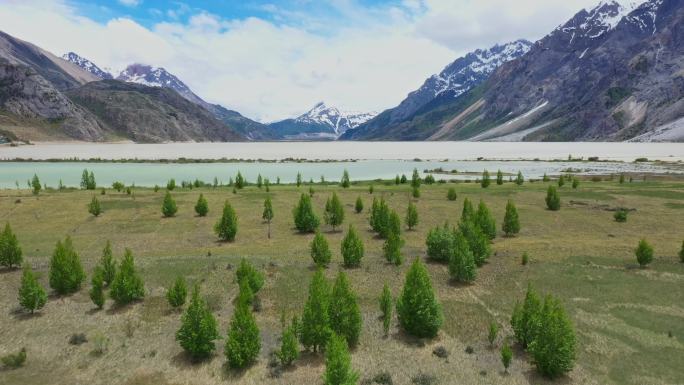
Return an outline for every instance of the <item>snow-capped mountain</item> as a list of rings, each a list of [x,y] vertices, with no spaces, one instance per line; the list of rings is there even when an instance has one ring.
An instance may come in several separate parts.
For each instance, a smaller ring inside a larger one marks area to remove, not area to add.
[[[622,4],[614,0],[601,0],[599,4],[589,10],[584,9],[577,13],[572,19],[556,28],[551,34],[552,35],[557,33],[569,35],[569,45],[580,45],[585,44],[584,39],[595,39],[614,29],[622,19],[639,6],[641,2],[636,2],[632,1],[626,4]]]
[[[161,67],[154,67],[149,65],[136,63],[128,66],[115,78],[118,80],[145,85],[152,87],[160,87],[169,88],[174,90],[189,100],[197,103],[198,96],[193,93],[188,86],[177,77]]]
[[[89,60],[73,52],[69,52],[62,56],[63,59],[77,65],[81,68],[90,73],[101,79],[113,79],[113,76],[109,72],[102,69]]]
[[[319,102],[311,109],[305,113],[295,118],[283,120],[269,124],[269,126],[277,136],[286,139],[335,139],[350,129],[354,128],[366,122],[374,117],[377,114],[373,112],[365,113],[339,110],[339,108],[327,105],[323,102]]]

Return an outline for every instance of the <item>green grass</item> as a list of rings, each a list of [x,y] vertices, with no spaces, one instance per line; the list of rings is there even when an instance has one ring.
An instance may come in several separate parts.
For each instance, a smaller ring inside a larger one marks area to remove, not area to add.
[[[375,183],[375,195],[368,194],[367,183],[354,184],[351,189],[316,185],[313,203],[319,216],[332,190],[337,192],[345,207],[344,232],[322,227],[334,255],[326,274],[331,281],[339,271],[346,271],[359,299],[364,319],[360,345],[353,350],[353,364],[364,379],[386,369],[397,384],[408,384],[419,371],[436,376],[443,383],[543,384],[552,383],[535,375],[524,352],[517,352],[509,375],[502,376],[498,352],[502,339],[512,335],[508,320],[515,302],[523,298],[528,281],[540,291],[560,297],[574,323],[578,340],[577,366],[562,383],[640,384],[684,382],[680,358],[684,356],[684,264],[677,262],[684,224],[677,201],[684,198],[684,182],[658,181],[620,185],[615,182],[582,183],[577,191],[568,186],[560,189],[562,208],[557,213],[545,210],[546,183],[505,184],[484,189],[475,183],[439,184],[421,187],[421,198],[415,200],[421,220],[415,231],[404,231],[404,266],[388,265],[382,256],[382,242],[369,231],[368,213],[373,197],[384,196],[403,219],[410,196],[410,186]],[[47,287],[48,262],[56,241],[70,234],[90,276],[107,239],[111,241],[117,259],[130,247],[145,281],[147,295],[144,302],[117,310],[109,299],[103,311],[94,311],[87,294],[87,284],[76,294],[62,298],[52,296],[36,317],[23,317],[14,312],[21,271],[0,272],[0,319],[0,355],[27,347],[28,358],[24,368],[0,372],[2,384],[161,383],[221,384],[228,378],[232,383],[287,384],[319,383],[324,365],[321,357],[306,353],[296,367],[275,378],[269,377],[268,353],[278,345],[281,315],[301,315],[313,267],[308,253],[312,234],[298,234],[293,227],[291,210],[301,193],[309,190],[287,185],[270,188],[275,214],[270,240],[260,216],[267,193],[252,186],[233,194],[230,188],[179,189],[172,192],[180,210],[175,218],[162,218],[160,210],[164,193],[136,187],[132,197],[109,189],[100,199],[104,212],[98,219],[86,213],[93,191],[48,192],[35,197],[26,191],[4,190],[0,202],[0,223],[10,221],[28,260],[39,274],[41,283]],[[507,199],[516,201],[523,231],[515,238],[496,237],[490,262],[480,268],[474,285],[450,285],[446,265],[428,263],[433,285],[446,315],[439,337],[420,346],[402,335],[395,319],[388,339],[383,336],[377,301],[385,281],[397,297],[409,262],[416,257],[425,258],[425,237],[430,228],[446,222],[457,224],[465,197],[476,203],[484,199],[500,227]],[[174,338],[181,316],[166,304],[165,291],[180,274],[192,285],[198,283],[218,318],[220,334],[225,335],[237,290],[233,271],[244,256],[266,273],[266,283],[260,294],[262,310],[255,315],[264,341],[259,362],[241,374],[226,373],[222,339],[217,342],[217,356],[201,365],[186,363]],[[350,222],[356,227],[365,244],[366,254],[360,268],[346,270],[341,266],[340,243]],[[219,243],[212,229],[227,198],[239,216],[239,229],[235,243]],[[72,347],[65,341],[74,332],[84,332],[90,339],[99,332],[111,339],[108,350],[100,358],[89,354],[93,346]],[[637,268],[633,250],[642,236],[654,245],[656,259],[647,269]],[[496,348],[490,349],[486,339],[487,327],[492,320],[502,327]],[[206,218],[195,217],[193,207],[201,191],[208,200],[210,211]],[[634,207],[626,223],[616,223],[607,207]],[[448,364],[432,355],[434,346],[443,346],[450,351]],[[363,199],[367,211],[356,215],[352,207],[357,195]],[[448,201],[445,194],[450,187],[457,188],[458,200]],[[123,332],[127,323],[137,325],[133,338]],[[519,262],[523,251],[531,256],[526,267]],[[464,354],[465,346],[473,346],[475,354]],[[570,200],[588,203],[570,206]]]

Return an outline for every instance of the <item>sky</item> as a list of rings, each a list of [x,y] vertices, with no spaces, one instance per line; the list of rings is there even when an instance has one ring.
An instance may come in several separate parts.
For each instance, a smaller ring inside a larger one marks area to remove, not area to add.
[[[420,87],[424,80],[467,52],[522,38],[536,41],[583,8],[596,6],[598,0],[228,0],[221,1],[126,0],[0,0],[0,30],[30,42],[58,55],[72,51],[115,73],[134,62],[163,67],[180,78],[197,94],[209,102],[221,104],[253,119],[266,122],[297,116],[322,101],[345,110],[362,111],[380,111],[395,106],[410,92]]]

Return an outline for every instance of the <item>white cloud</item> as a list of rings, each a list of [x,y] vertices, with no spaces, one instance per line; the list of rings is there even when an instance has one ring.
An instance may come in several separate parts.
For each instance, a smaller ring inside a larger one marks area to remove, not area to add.
[[[103,24],[79,15],[77,10],[64,3],[49,1],[22,2],[14,1],[0,5],[0,24],[5,32],[32,42],[57,54],[74,51],[90,59],[102,67],[120,69],[133,62],[142,62],[164,67],[181,78],[198,94],[209,101],[220,103],[253,118],[267,121],[298,115],[320,100],[343,108],[363,111],[380,110],[396,105],[411,91],[417,88],[424,79],[467,51],[519,38],[537,39],[584,7],[594,4],[597,0],[406,0],[391,7],[359,8],[353,0],[336,0],[330,2],[336,11],[335,15],[311,15],[295,10],[283,10],[271,5],[266,8],[278,23],[256,18],[229,20],[205,12],[193,13],[188,9],[165,10],[172,20],[147,28],[128,18],[113,19]],[[193,15],[185,23],[175,20],[181,13]]]
[[[135,7],[139,5],[142,1],[140,0],[118,0],[119,3],[126,6],[131,7]]]

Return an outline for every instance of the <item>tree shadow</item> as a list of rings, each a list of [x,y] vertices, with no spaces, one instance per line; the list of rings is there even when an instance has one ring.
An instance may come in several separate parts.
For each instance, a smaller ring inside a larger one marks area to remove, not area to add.
[[[305,350],[300,353],[299,360],[298,358],[296,367],[319,367],[325,364],[325,356],[323,352],[316,352]]]
[[[103,311],[105,309],[101,308],[99,308],[95,307],[90,309],[86,311],[85,310],[85,314],[91,316],[95,314]]]
[[[9,314],[15,319],[19,321],[23,321],[43,317],[43,312],[38,311],[33,313],[25,311],[25,310],[19,307],[10,310]]]
[[[250,365],[244,368],[231,368],[226,361],[222,366],[222,372],[221,376],[222,380],[227,381],[231,380],[236,381],[242,379],[245,375],[248,369],[259,362],[257,360]]]
[[[524,371],[523,375],[527,380],[531,384],[552,384],[556,385],[561,384],[570,384],[574,382],[568,375],[564,375],[554,378],[545,377],[536,371],[535,368],[531,367]]]
[[[4,268],[0,269],[0,275],[9,274],[15,272],[20,271],[22,270],[18,267],[13,267],[11,268]]]
[[[182,350],[171,358],[171,364],[175,367],[182,370],[186,370],[201,367],[210,364],[217,356],[217,354],[213,353],[206,358],[196,359],[190,356],[186,351]]]
[[[109,315],[114,315],[121,314],[125,313],[129,311],[133,308],[135,304],[136,304],[142,301],[133,301],[133,302],[126,304],[117,304],[115,303],[110,306],[105,312]]]
[[[391,334],[391,337],[409,347],[416,348],[424,348],[426,345],[426,339],[421,338],[410,335],[404,331],[400,327],[397,332]]]

